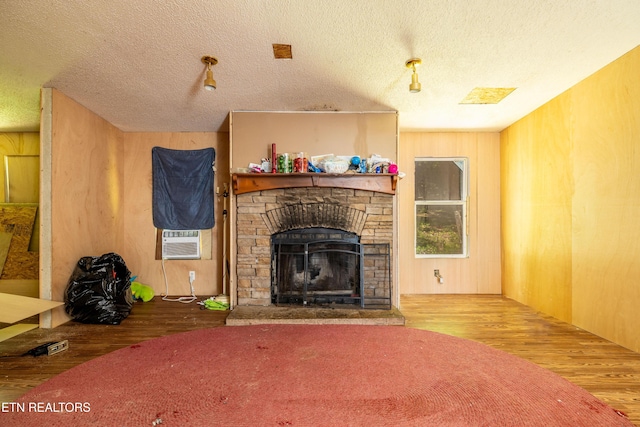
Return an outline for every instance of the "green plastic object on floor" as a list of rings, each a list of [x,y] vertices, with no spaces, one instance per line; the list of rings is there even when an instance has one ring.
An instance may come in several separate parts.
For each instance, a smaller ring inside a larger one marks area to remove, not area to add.
[[[213,310],[228,310],[230,306],[229,303],[218,301],[212,297],[208,299],[203,301],[202,304],[206,309]]]
[[[150,301],[155,295],[154,290],[149,286],[140,283],[135,281],[131,281],[131,287],[130,285],[133,298],[137,300],[140,299],[144,302]]]

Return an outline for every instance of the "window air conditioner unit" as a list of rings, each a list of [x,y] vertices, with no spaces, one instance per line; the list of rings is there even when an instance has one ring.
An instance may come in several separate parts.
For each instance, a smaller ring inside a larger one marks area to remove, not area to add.
[[[162,259],[200,259],[200,230],[162,230]]]

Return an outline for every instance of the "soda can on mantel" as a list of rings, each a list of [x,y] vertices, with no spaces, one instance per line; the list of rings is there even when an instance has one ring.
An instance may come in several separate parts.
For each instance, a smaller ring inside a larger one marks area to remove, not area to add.
[[[296,157],[294,160],[293,171],[299,173],[303,173],[308,172],[308,159],[306,153],[302,152],[298,153],[297,153]]]
[[[277,172],[280,173],[291,173],[292,171],[292,164],[291,157],[289,153],[280,153],[278,156]]]

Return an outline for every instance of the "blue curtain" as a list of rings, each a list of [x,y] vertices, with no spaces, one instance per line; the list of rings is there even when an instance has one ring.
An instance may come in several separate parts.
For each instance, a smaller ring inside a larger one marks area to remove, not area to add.
[[[152,147],[152,154],[153,195],[152,199],[153,223],[156,228],[180,230],[193,229],[209,229],[215,226],[214,210],[214,178],[215,150],[211,148],[192,150],[176,150],[159,147]]]

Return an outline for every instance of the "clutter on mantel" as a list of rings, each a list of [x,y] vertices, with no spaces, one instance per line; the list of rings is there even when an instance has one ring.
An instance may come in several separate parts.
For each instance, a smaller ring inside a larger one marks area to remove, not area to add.
[[[249,163],[248,168],[239,168],[234,172],[241,173],[278,173],[282,174],[295,173],[332,173],[336,174],[351,173],[369,174],[374,173],[389,173],[394,174],[398,173],[398,166],[387,158],[374,154],[367,158],[361,157],[359,155],[339,156],[332,154],[326,154],[309,157],[306,152],[286,153],[276,153],[276,144],[271,144],[271,158],[262,158],[260,163]]]
[[[390,194],[395,194],[397,179],[403,177],[404,173],[399,173],[397,165],[388,159],[375,154],[365,159],[357,155],[347,156],[337,156],[333,154],[328,154],[309,157],[305,152],[276,154],[276,144],[272,144],[272,158],[263,158],[260,163],[250,163],[248,168],[239,168],[235,170],[232,177],[233,187],[235,194],[271,189],[301,187],[326,187],[345,188],[374,191]]]

